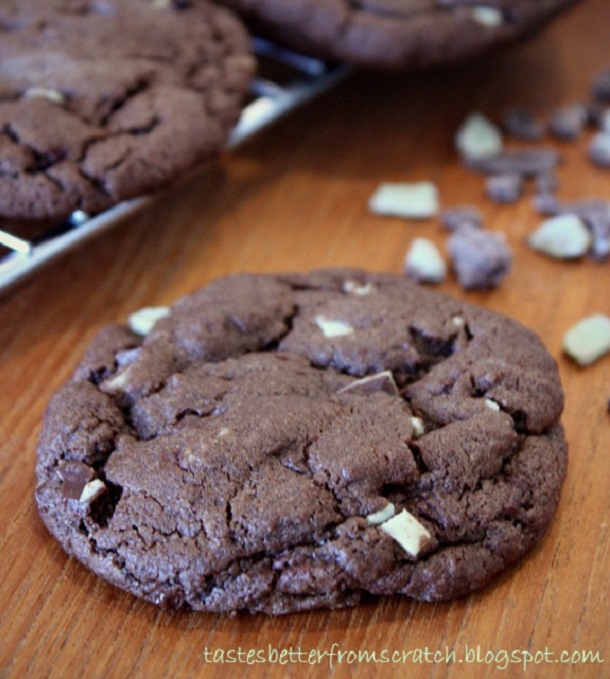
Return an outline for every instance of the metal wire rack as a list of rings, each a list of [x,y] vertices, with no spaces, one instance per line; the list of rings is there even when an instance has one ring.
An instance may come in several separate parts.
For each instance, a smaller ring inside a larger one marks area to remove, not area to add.
[[[316,97],[333,86],[346,76],[350,70],[347,65],[329,63],[307,56],[288,51],[260,38],[253,38],[253,49],[259,60],[259,75],[251,85],[250,98],[243,110],[239,121],[227,143],[228,148],[234,148],[291,111]],[[94,215],[75,210],[65,221],[44,229],[40,235],[30,238],[19,235],[17,230],[9,227],[0,228],[0,291],[4,291],[17,282],[34,273],[44,265],[111,228],[151,200],[153,196],[144,196],[122,202],[103,212]]]

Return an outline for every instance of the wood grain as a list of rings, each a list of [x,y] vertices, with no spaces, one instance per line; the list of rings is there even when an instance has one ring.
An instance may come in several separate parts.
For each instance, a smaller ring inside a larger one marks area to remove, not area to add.
[[[610,264],[584,260],[573,263],[553,262],[527,249],[523,237],[538,224],[529,195],[513,207],[497,206],[483,199],[482,179],[461,167],[452,150],[452,134],[467,112],[478,109],[497,119],[506,105],[525,105],[546,116],[555,106],[588,98],[591,76],[610,65],[610,14],[606,0],[588,0],[530,41],[478,62],[413,75],[357,73],[331,93],[168,192],[86,248],[65,257],[0,299],[0,545],[3,576],[0,586],[0,669],[5,677],[223,677],[234,667],[250,676],[485,677],[499,676],[570,677],[610,677],[609,529],[610,505],[610,356],[583,370],[561,355],[562,333],[579,318],[597,311],[609,313]],[[165,304],[219,276],[242,270],[266,272],[346,265],[400,272],[405,249],[415,236],[427,235],[444,247],[446,237],[434,219],[417,224],[368,214],[367,199],[379,182],[421,180],[437,182],[444,206],[468,203],[480,206],[490,229],[504,231],[516,255],[513,270],[500,289],[487,293],[466,293],[451,279],[440,287],[450,293],[509,314],[536,330],[558,361],[566,393],[564,422],[570,446],[570,464],[559,512],[546,538],[534,551],[480,593],[448,604],[427,605],[396,598],[372,602],[352,610],[303,614],[279,619],[162,612],[106,585],[64,554],[40,523],[33,500],[35,447],[44,410],[51,394],[68,377],[97,329],[142,306]],[[361,662],[331,666],[328,656],[316,664],[301,662],[232,665],[207,663],[204,652],[236,649],[330,651],[335,643],[340,650],[440,651],[442,658],[412,656],[404,665]],[[561,145],[560,193],[563,199],[610,195],[610,174],[587,163],[584,141]],[[501,674],[505,652],[555,652],[596,651],[605,664],[515,663]],[[490,662],[467,663],[466,650],[479,647]]]

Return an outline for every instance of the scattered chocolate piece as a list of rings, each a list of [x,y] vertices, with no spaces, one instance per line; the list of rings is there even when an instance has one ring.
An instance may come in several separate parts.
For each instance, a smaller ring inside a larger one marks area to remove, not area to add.
[[[599,102],[610,103],[610,69],[597,75],[593,83],[592,90],[594,98]]]
[[[533,177],[545,173],[552,172],[558,165],[561,159],[560,154],[552,147],[528,147],[523,149],[507,150],[493,157],[481,158],[469,161],[468,166],[475,170],[488,175],[495,175],[518,174],[524,177]]]
[[[610,351],[610,317],[601,313],[597,313],[581,320],[564,335],[563,346],[563,351],[572,358],[580,365],[585,366],[593,363],[601,358]]]
[[[518,174],[507,174],[488,177],[485,183],[485,190],[487,197],[496,202],[503,203],[513,203],[519,200],[523,191],[523,177]]]
[[[610,107],[605,107],[599,111],[599,114],[596,120],[596,124],[600,131],[607,133],[610,133]]]
[[[587,105],[588,120],[587,122],[588,126],[599,129],[604,129],[604,121],[607,109],[607,106],[600,102],[589,102]]]
[[[553,114],[549,123],[549,132],[558,139],[565,141],[574,141],[581,135],[589,119],[589,113],[586,106],[579,104],[574,104],[562,107]]]
[[[534,208],[538,214],[545,216],[553,216],[558,214],[558,209],[559,201],[553,193],[542,192],[535,195],[533,199]]]
[[[498,286],[509,271],[512,260],[512,254],[506,243],[504,234],[494,233],[472,228],[462,228],[453,233],[448,242],[448,247],[454,269],[461,286],[468,290],[474,289],[483,290],[494,288]]]
[[[605,214],[593,215],[585,221],[591,230],[593,240],[593,244],[591,250],[591,256],[598,261],[606,260],[610,255],[610,209]],[[607,205],[610,208],[610,204]]]
[[[592,198],[579,201],[562,203],[553,196],[538,195],[534,200],[536,208],[540,214],[552,217],[562,215],[572,215],[581,219],[588,228],[592,237],[592,244],[590,253],[593,258],[602,261],[610,255],[610,201],[605,199],[598,199]]]
[[[562,214],[543,221],[540,225],[527,239],[528,246],[542,253],[558,259],[569,259],[578,258],[587,253],[592,243],[592,236],[581,218],[573,214]]]
[[[426,238],[415,238],[405,256],[405,271],[406,275],[415,280],[424,283],[440,283],[445,279],[447,271],[447,267],[444,259],[433,241]]]
[[[589,159],[595,164],[601,167],[610,168],[610,133],[606,132],[599,132],[594,135],[591,140],[589,146]]]
[[[548,171],[536,175],[535,182],[536,192],[539,194],[552,194],[557,190],[559,183],[555,171]]]
[[[411,219],[426,219],[437,214],[439,207],[438,189],[432,182],[424,181],[411,183],[384,183],[379,185],[369,201],[369,208],[372,213],[381,215],[403,217]]]
[[[477,112],[469,115],[458,130],[455,136],[455,146],[462,158],[466,161],[475,161],[496,156],[502,152],[503,144],[501,132],[487,117]]]
[[[590,253],[594,259],[603,260],[607,258],[610,254],[610,201],[603,199],[589,199],[585,200],[561,204],[560,212],[564,214],[574,214],[580,217],[589,229],[592,235],[593,241]]]
[[[482,215],[478,209],[472,206],[460,206],[448,209],[442,212],[440,218],[441,224],[446,230],[453,231],[463,227],[482,228],[483,224],[483,219]]]
[[[545,128],[542,122],[534,116],[532,112],[526,109],[520,108],[512,108],[505,111],[502,122],[503,127],[507,134],[517,139],[528,142],[539,142],[543,137],[545,133]]]

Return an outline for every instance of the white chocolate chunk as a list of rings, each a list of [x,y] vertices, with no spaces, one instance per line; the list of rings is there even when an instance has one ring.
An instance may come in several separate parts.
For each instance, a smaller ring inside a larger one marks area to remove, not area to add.
[[[580,217],[570,214],[564,214],[545,220],[527,239],[529,246],[538,251],[555,258],[566,259],[581,257],[588,251],[592,243],[592,235]]]
[[[38,87],[29,87],[24,94],[28,97],[37,97],[44,98],[54,103],[61,105],[65,104],[65,97],[61,91],[53,89]]]
[[[122,391],[127,381],[128,377],[128,369],[127,369],[120,373],[119,373],[113,377],[102,382],[102,386],[103,390],[110,393]]]
[[[383,509],[371,514],[366,517],[367,522],[371,525],[378,525],[382,524],[391,518],[395,515],[395,507],[393,503],[388,503]]]
[[[374,288],[374,287],[371,283],[363,284],[362,285],[352,280],[349,280],[344,283],[343,288],[344,292],[351,294],[362,296],[370,294]]]
[[[324,316],[316,316],[315,321],[316,325],[319,327],[326,338],[330,338],[346,336],[351,334],[354,332],[354,328],[348,324],[342,321],[324,318]]]
[[[563,341],[563,351],[571,357],[579,364],[585,366],[594,362],[610,351],[610,317],[603,314],[597,313],[583,319],[566,332]]]
[[[503,142],[501,133],[498,127],[492,124],[485,116],[476,112],[469,115],[457,132],[455,136],[455,145],[461,156],[468,160],[475,160],[494,156],[500,153],[503,149]]]
[[[457,327],[464,327],[465,325],[465,321],[462,317],[458,316],[454,316],[451,320],[453,324]]]
[[[415,238],[406,254],[404,268],[407,275],[415,280],[423,282],[437,283],[441,282],[445,279],[447,272],[447,264],[433,241],[428,238]]]
[[[132,331],[140,335],[145,336],[149,334],[157,321],[170,315],[170,311],[169,307],[157,306],[159,307],[145,307],[131,314],[127,319],[127,323]]]
[[[99,479],[94,479],[86,484],[83,489],[79,498],[79,503],[84,503],[89,502],[99,495],[100,493],[104,491],[106,487],[104,483]]]
[[[504,24],[504,16],[501,10],[495,7],[481,5],[472,7],[471,12],[473,19],[478,23],[486,27],[491,28],[499,27]]]
[[[425,428],[423,420],[421,418],[413,416],[411,419],[411,423],[413,430],[413,436],[416,438],[423,436],[425,432]]]
[[[382,391],[391,395],[398,395],[399,391],[391,371],[385,371],[356,380],[341,388],[338,393],[354,392],[358,393],[367,394]]]
[[[486,407],[493,411],[498,412],[502,409],[501,408],[499,404],[495,401],[491,399],[485,397],[484,402]]]
[[[412,183],[389,183],[381,184],[369,200],[369,209],[375,214],[395,216],[416,219],[424,219],[436,215],[439,209],[438,188],[431,182],[423,181]]]
[[[401,545],[404,550],[413,557],[417,556],[425,545],[432,537],[428,530],[416,519],[410,513],[403,509],[400,513],[380,525],[380,529],[388,534]]]

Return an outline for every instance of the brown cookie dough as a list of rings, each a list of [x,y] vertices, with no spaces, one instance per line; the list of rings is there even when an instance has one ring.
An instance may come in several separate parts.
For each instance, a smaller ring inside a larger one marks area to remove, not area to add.
[[[241,100],[254,68],[248,38],[239,21],[227,10],[199,0],[184,2],[165,0],[8,0],[0,5],[0,216],[26,219],[61,218],[78,209],[95,213],[125,199],[154,191],[220,150],[239,114]]]
[[[67,551],[111,583],[161,606],[220,612],[240,610],[277,614],[322,607],[350,606],[369,595],[401,594],[427,601],[445,600],[477,590],[541,539],[557,507],[568,460],[561,423],[563,396],[556,365],[534,333],[507,317],[422,288],[400,276],[352,270],[327,270],[295,275],[236,275],[221,279],[161,310],[150,310],[101,331],[72,377],[50,401],[39,443],[36,498],[43,521]]]
[[[290,48],[327,59],[342,60],[370,67],[398,69],[450,62],[477,54],[533,31],[573,0],[424,0],[280,0],[222,0],[228,5],[239,11],[254,31]]]

